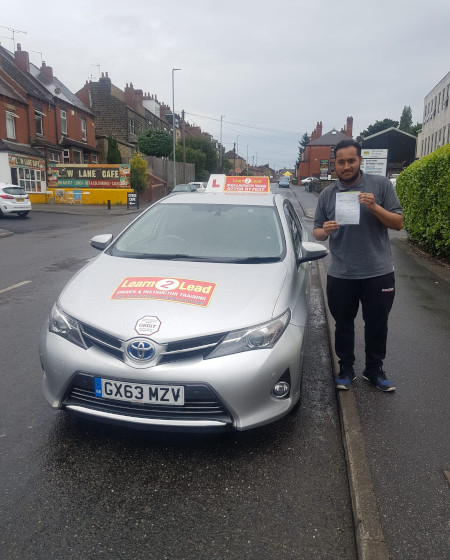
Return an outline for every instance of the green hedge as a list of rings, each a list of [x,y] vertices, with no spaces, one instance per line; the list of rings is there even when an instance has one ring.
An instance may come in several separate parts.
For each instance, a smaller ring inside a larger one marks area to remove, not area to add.
[[[404,229],[408,232],[410,239],[432,255],[442,258],[450,258],[450,144],[447,144],[415,162],[402,172],[397,179],[396,190],[404,212]]]

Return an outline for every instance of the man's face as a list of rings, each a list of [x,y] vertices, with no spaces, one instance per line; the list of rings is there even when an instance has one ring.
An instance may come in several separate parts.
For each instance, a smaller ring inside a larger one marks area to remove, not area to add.
[[[358,181],[360,176],[360,166],[362,159],[358,154],[355,146],[349,146],[338,150],[337,154],[335,154],[335,171],[341,182],[341,183],[350,185]]]

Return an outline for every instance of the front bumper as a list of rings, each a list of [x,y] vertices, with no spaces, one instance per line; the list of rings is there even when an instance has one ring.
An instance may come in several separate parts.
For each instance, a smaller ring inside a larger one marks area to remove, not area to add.
[[[85,350],[48,331],[48,322],[41,330],[40,352],[43,371],[43,391],[46,399],[53,408],[61,408],[102,420],[149,427],[173,429],[232,429],[243,430],[267,424],[285,415],[294,407],[300,396],[302,346],[304,329],[290,324],[273,348],[250,351],[211,359],[196,357],[145,368],[134,368],[94,347]],[[139,404],[129,407],[123,403],[96,398],[93,389],[93,381],[95,377],[138,383],[176,385],[183,385],[187,396],[186,405],[181,407],[154,405],[148,407]],[[287,397],[279,399],[272,395],[272,388],[283,375],[289,377],[291,389]]]

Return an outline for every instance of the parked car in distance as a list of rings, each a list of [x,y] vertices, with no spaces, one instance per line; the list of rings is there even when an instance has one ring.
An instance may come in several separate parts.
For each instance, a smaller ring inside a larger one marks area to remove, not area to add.
[[[315,177],[308,177],[306,178],[301,180],[301,185],[308,185],[316,179]]]
[[[171,192],[173,193],[178,192],[197,192],[197,188],[195,185],[189,184],[179,184],[174,187]]]
[[[25,218],[30,212],[32,207],[28,195],[23,188],[16,185],[5,183],[0,183],[0,217],[5,214],[16,213],[21,218]]]
[[[279,187],[282,188],[289,188],[290,184],[290,180],[287,178],[284,177],[280,179],[279,183]]]
[[[198,192],[203,192],[205,191],[207,186],[207,182],[191,182],[188,184],[196,186],[197,193]]]
[[[307,327],[310,261],[325,257],[328,252],[323,245],[311,242],[290,201],[279,193],[233,194],[208,192],[194,198],[187,192],[168,196],[149,207],[114,240],[110,233],[91,238],[91,245],[102,252],[73,277],[62,291],[42,329],[39,349],[43,373],[43,393],[52,407],[106,422],[169,430],[246,430],[272,422],[289,413],[299,400],[301,391],[303,343]]]

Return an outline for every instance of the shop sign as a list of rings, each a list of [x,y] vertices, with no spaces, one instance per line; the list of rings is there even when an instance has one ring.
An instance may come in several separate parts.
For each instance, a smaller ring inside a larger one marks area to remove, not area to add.
[[[59,165],[48,166],[49,188],[87,188],[91,189],[100,188],[115,188],[126,189],[130,188],[130,164],[95,164],[81,165],[77,164],[69,165]]]
[[[26,168],[37,169],[45,172],[45,160],[33,157],[11,153],[8,153],[8,159],[10,167],[19,168]]]

